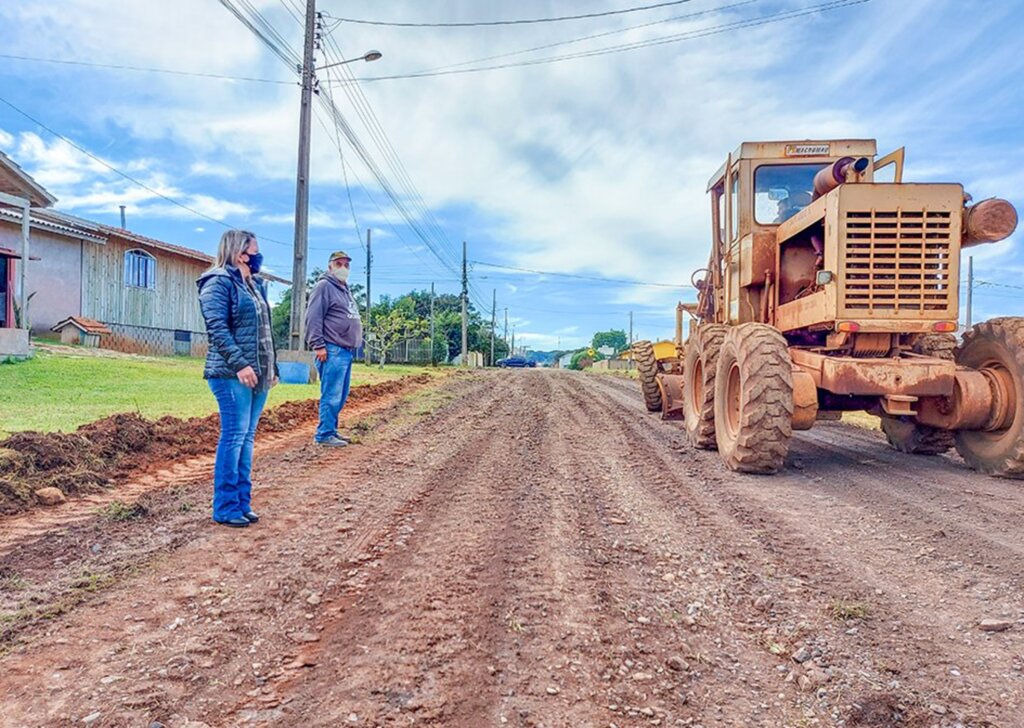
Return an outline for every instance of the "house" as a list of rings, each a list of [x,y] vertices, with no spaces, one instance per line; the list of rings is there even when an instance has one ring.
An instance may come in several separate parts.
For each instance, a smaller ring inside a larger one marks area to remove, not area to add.
[[[53,209],[56,200],[4,154],[0,153],[0,191],[30,199],[29,263],[24,277],[28,299],[26,320],[34,335],[44,335],[71,317],[96,321],[111,333],[100,337],[100,346],[134,353],[204,355],[208,345],[194,280],[213,263],[213,258],[202,252],[143,236],[128,230],[82,219]],[[20,261],[23,208],[0,207],[0,276],[7,280],[0,292],[5,313],[0,326],[12,327],[16,288],[20,291],[20,273],[15,273]],[[282,279],[268,275],[271,280],[288,283]]]

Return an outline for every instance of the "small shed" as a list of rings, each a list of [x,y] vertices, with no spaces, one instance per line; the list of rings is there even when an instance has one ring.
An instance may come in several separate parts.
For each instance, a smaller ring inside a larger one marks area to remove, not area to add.
[[[112,335],[111,330],[101,322],[82,317],[73,316],[65,319],[51,328],[52,331],[59,333],[61,342],[65,344],[77,344],[88,347],[98,347],[101,335]]]

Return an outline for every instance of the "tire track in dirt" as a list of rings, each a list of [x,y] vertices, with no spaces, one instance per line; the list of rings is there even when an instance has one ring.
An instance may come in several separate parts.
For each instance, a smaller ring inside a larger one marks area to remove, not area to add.
[[[947,517],[940,525],[951,534],[965,533],[964,538],[935,538],[936,529],[911,502],[893,498],[889,491],[915,479],[873,472],[864,474],[841,452],[836,456],[823,449],[811,466],[801,437],[796,438],[793,448],[804,462],[802,471],[766,478],[745,477],[726,472],[715,453],[691,453],[707,475],[702,487],[740,522],[748,524],[769,551],[791,556],[779,565],[782,569],[798,567],[834,596],[862,596],[872,604],[876,619],[859,627],[856,641],[844,634],[833,637],[847,654],[861,658],[858,669],[872,673],[871,682],[885,683],[885,676],[902,663],[900,684],[912,685],[922,706],[959,704],[971,724],[984,725],[993,717],[1018,715],[1021,698],[1020,643],[1016,633],[988,636],[972,627],[977,618],[1005,612],[1013,617],[1021,615],[1016,571],[1009,567],[991,575],[972,572],[952,590],[949,583],[966,570],[961,559],[987,552],[986,572],[991,571],[992,541],[970,537],[955,521],[962,508],[930,509]],[[874,448],[856,451],[856,458],[873,457],[884,443],[874,442]],[[1008,553],[995,560],[1010,566],[1016,556]],[[650,420],[637,430],[652,430],[658,427]],[[987,478],[974,475],[974,489]],[[646,448],[656,447],[656,439],[648,437]],[[949,552],[935,557],[931,551],[943,548]],[[877,484],[882,477],[888,478],[889,488]],[[616,387],[616,400],[625,392]],[[822,471],[808,476],[814,466]],[[847,476],[837,483],[836,473]]]
[[[507,639],[508,563],[523,539],[511,525],[522,500],[507,476],[541,438],[543,419],[535,396],[524,390],[522,381],[499,387],[492,381],[487,388],[501,394],[495,400],[475,402],[464,426],[472,429],[472,436],[461,452],[447,452],[442,464],[428,476],[436,483],[404,528],[401,546],[382,554],[377,568],[346,610],[321,633],[320,652],[330,656],[326,666],[289,686],[290,715],[310,725],[336,726],[346,721],[372,725],[481,725],[481,717],[496,712],[500,646]],[[506,427],[515,422],[526,423],[525,434]]]
[[[642,628],[653,642],[646,647],[659,656],[653,663],[667,695],[682,677],[689,697],[684,707],[675,702],[669,718],[699,720],[708,725],[788,726],[799,720],[820,719],[822,713],[802,697],[795,682],[805,671],[766,650],[761,633],[754,627],[753,598],[785,583],[785,574],[765,580],[751,572],[763,558],[756,546],[716,506],[697,497],[689,478],[673,474],[674,458],[659,454],[673,446],[666,442],[638,442],[634,430],[634,421],[644,424],[646,417],[611,409],[587,379],[576,377],[564,380],[580,427],[587,422],[601,421],[604,426],[590,447],[602,456],[594,466],[602,473],[599,501],[624,516],[616,522],[635,563],[623,577],[633,598],[646,594],[654,595],[654,602],[646,606],[653,619]],[[773,615],[796,637],[803,614],[787,615],[779,598],[772,603]],[[679,676],[664,667],[673,654],[683,656],[687,669]],[[806,677],[808,684],[821,678],[812,673]],[[791,683],[784,680],[793,671]]]
[[[194,540],[141,574],[66,617],[59,638],[50,632],[3,660],[5,672],[0,685],[6,695],[0,718],[34,726],[69,723],[103,705],[106,724],[129,724],[176,715],[209,718],[214,726],[244,720],[274,720],[278,703],[272,685],[291,676],[287,663],[313,642],[331,606],[331,595],[341,588],[359,588],[376,555],[395,536],[395,528],[438,481],[429,477],[442,461],[465,450],[466,433],[455,426],[462,416],[453,405],[432,416],[391,426],[380,449],[353,447],[330,452],[307,445],[294,452],[273,455],[278,463],[256,463],[262,481],[277,480],[275,485],[257,489],[264,522],[243,532],[209,526],[192,527]],[[366,477],[394,472],[406,464],[406,440],[412,433],[421,438],[426,477],[402,482],[392,490],[363,492],[360,488]],[[476,381],[456,384],[455,390],[488,406],[494,397]],[[221,723],[223,711],[237,701],[247,706]],[[432,444],[447,437],[445,453]]]

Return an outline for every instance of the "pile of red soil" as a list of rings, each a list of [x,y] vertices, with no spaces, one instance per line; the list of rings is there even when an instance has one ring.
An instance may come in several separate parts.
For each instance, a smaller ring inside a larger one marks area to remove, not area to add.
[[[95,492],[149,463],[169,461],[214,452],[219,434],[219,418],[218,414],[185,420],[167,416],[156,420],[148,420],[136,414],[117,414],[80,427],[73,433],[18,432],[0,443],[0,514],[12,514],[34,506],[38,502],[35,491],[45,487],[55,487],[68,495]],[[264,413],[260,423],[260,432],[283,432],[317,419],[318,400],[289,401]],[[425,374],[352,388],[349,402],[368,402],[399,392],[410,385],[426,383],[431,378]]]

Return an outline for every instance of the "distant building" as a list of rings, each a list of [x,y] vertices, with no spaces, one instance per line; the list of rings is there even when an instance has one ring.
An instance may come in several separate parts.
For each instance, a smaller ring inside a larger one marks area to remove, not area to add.
[[[31,193],[30,241],[26,288],[31,297],[27,318],[33,335],[46,334],[59,323],[73,317],[101,322],[111,333],[100,338],[100,346],[124,351],[155,354],[205,354],[207,342],[195,284],[196,278],[213,263],[213,258],[205,253],[147,237],[122,229],[72,216],[52,209],[55,199],[5,155],[0,152],[0,190],[27,198]],[[17,266],[24,263],[19,260],[22,210],[10,207],[0,207],[0,288],[0,327],[13,326],[13,309]],[[289,283],[270,275],[271,280]]]

